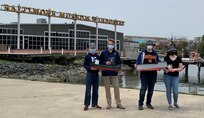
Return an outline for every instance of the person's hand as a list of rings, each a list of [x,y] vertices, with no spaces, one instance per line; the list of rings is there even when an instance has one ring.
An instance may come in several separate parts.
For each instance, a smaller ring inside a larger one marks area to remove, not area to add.
[[[167,69],[164,70],[165,73],[169,73],[170,71]]]
[[[113,59],[110,59],[110,62],[113,63]]]
[[[169,72],[174,72],[178,70],[175,69],[169,69]]]
[[[163,68],[164,73],[168,73],[169,71],[169,69],[165,68]]]
[[[106,65],[111,65],[112,64],[109,60],[108,62],[107,60]]]
[[[99,70],[97,68],[93,67],[91,67],[91,70]]]

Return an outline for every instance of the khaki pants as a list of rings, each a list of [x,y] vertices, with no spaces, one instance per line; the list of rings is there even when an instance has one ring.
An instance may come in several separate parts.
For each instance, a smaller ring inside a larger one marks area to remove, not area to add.
[[[102,77],[104,80],[104,82],[106,94],[107,104],[110,105],[111,105],[111,97],[110,84],[111,80],[112,82],[112,84],[114,88],[114,93],[116,104],[119,105],[121,104],[120,96],[119,87],[119,83],[118,76],[104,76]]]

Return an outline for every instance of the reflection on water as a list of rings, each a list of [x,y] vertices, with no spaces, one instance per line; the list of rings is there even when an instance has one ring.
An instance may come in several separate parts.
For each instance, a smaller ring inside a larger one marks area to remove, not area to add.
[[[185,70],[181,71],[180,74],[179,79],[180,77],[179,92],[183,93],[187,93],[194,94],[204,95],[204,66],[202,69],[201,67],[200,80],[201,84],[198,84],[198,77],[197,75],[198,69],[196,65],[189,65],[189,70],[188,83],[185,83],[186,80],[185,75]],[[139,89],[141,85],[140,83],[140,79],[139,79],[137,74],[133,69],[132,71],[128,70],[129,71],[123,71],[122,75],[120,75],[120,83],[121,87],[134,88],[135,88]],[[157,82],[155,86],[155,90],[163,91],[167,91],[166,90],[163,80],[163,71],[159,71],[158,73],[158,77]]]

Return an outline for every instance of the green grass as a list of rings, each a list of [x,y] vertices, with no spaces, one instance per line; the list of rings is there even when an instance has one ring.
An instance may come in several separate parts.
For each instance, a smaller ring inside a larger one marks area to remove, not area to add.
[[[7,63],[13,63],[13,61],[3,60],[0,59],[0,64]]]

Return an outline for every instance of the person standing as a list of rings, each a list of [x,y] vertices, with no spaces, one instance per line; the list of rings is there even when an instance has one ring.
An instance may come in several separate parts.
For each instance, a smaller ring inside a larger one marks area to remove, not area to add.
[[[107,103],[107,109],[111,109],[111,99],[110,84],[111,80],[114,88],[114,90],[115,99],[117,106],[117,108],[121,109],[125,109],[125,108],[121,103],[120,96],[119,87],[118,72],[106,70],[103,70],[102,73],[102,77],[104,81],[106,95]],[[100,59],[100,64],[107,65],[115,66],[120,65],[121,65],[121,61],[119,53],[114,49],[115,41],[115,40],[110,38],[110,39],[107,40],[107,49],[101,52]]]
[[[168,109],[171,110],[172,110],[173,106],[172,108],[171,94],[171,90],[173,90],[173,93],[174,105],[176,108],[180,108],[178,104],[177,105],[178,99],[178,93],[179,77],[179,72],[183,70],[184,66],[183,66],[181,58],[178,56],[177,55],[177,50],[174,46],[170,46],[167,50],[167,54],[165,58],[164,57],[164,61],[166,61],[168,66],[166,67],[168,68],[164,68],[164,80],[166,88],[166,95],[169,106]]]
[[[90,43],[89,50],[88,54],[85,56],[84,60],[84,64],[83,64],[85,69],[87,70],[86,79],[86,84],[85,97],[84,102],[85,108],[84,106],[84,111],[87,111],[90,104],[91,96],[92,96],[92,108],[93,107],[100,109],[102,108],[98,105],[98,96],[99,80],[99,73],[98,75],[99,70],[97,68],[91,67],[90,66],[91,63],[96,63],[94,62],[99,60],[99,57],[96,52],[96,47],[95,43]],[[91,87],[92,89],[92,95],[91,94]]]
[[[151,103],[152,98],[155,84],[157,79],[157,71],[141,71],[140,75],[141,83],[141,87],[139,95],[139,103],[138,108],[139,110],[143,110],[143,104],[146,92],[147,88],[148,90],[146,104],[147,108],[154,109],[154,108]],[[158,56],[157,52],[153,49],[155,45],[155,42],[151,40],[147,40],[149,41],[146,41],[146,49],[140,52],[136,60],[135,68],[137,68],[137,65],[142,64],[151,64],[158,63],[160,61]]]

